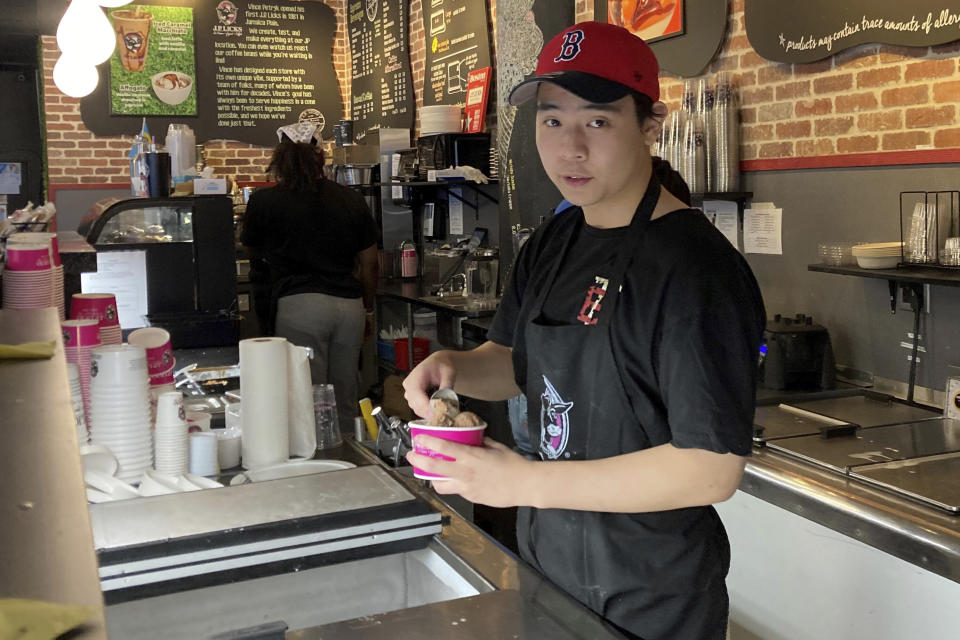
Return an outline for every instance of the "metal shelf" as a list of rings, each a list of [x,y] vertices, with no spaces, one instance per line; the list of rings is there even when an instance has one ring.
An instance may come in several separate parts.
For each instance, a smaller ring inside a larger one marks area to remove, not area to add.
[[[900,266],[893,269],[865,269],[855,266],[836,266],[820,264],[809,264],[808,271],[847,275],[907,283],[928,284],[946,286],[960,286],[960,270],[938,267]]]

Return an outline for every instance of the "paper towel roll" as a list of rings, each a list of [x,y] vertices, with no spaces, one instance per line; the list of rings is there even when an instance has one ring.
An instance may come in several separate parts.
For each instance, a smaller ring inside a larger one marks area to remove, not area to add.
[[[289,458],[288,407],[288,366],[287,341],[283,338],[254,338],[240,341],[239,345],[241,389],[242,465],[247,469],[283,462]]]
[[[315,454],[317,444],[312,389],[312,381],[307,348],[288,344],[288,402],[289,424],[289,455],[310,458]]]

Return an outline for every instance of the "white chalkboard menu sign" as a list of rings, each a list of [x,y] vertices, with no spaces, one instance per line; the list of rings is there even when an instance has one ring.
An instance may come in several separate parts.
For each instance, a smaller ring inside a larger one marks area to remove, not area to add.
[[[231,139],[270,147],[277,143],[276,128],[305,118],[323,124],[323,138],[333,138],[332,125],[343,117],[341,94],[333,62],[333,40],[336,28],[335,12],[321,2],[288,0],[151,0],[107,10],[120,44],[112,59],[100,67],[102,81],[95,92],[81,102],[81,115],[86,126],[96,135],[133,134],[139,130],[140,117],[147,116],[151,132],[162,134],[170,122],[186,123],[195,130],[198,140]]]
[[[865,43],[885,43],[907,46],[929,46],[960,40],[960,9],[957,4],[938,0],[912,0],[908,2],[888,0],[850,0],[843,2],[832,0],[807,0],[803,2],[784,2],[780,0],[745,0],[745,25],[749,41],[758,54],[767,59],[787,63],[805,63],[823,59],[849,48]]]
[[[423,105],[465,104],[469,72],[474,69],[490,66],[489,26],[487,16],[487,3],[483,0],[422,0],[426,51]]]
[[[408,30],[408,0],[350,0],[347,5],[347,14],[352,66],[352,93],[351,100],[355,139],[360,142],[369,131],[384,127],[411,129],[414,123],[414,96],[410,66]]]

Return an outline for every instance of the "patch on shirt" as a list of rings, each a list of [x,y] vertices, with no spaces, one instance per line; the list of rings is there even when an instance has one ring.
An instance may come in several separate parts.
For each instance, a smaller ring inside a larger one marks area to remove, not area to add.
[[[601,309],[601,303],[606,294],[609,284],[609,279],[597,275],[594,279],[594,284],[589,287],[586,293],[584,301],[576,319],[586,325],[593,325],[597,324],[597,315]]]
[[[569,411],[573,408],[574,402],[565,402],[545,375],[543,377],[545,389],[541,396],[541,413],[540,417],[541,431],[539,450],[541,458],[545,460],[556,460],[563,454],[569,441],[570,429]]]

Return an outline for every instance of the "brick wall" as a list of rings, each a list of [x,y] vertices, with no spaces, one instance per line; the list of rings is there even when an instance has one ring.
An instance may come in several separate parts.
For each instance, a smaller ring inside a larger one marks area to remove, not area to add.
[[[924,48],[865,45],[816,63],[790,65],[770,62],[755,54],[744,31],[743,0],[732,0],[728,32],[718,55],[706,73],[729,71],[740,88],[742,108],[742,156],[747,162],[792,158],[812,158],[921,149],[960,149],[960,122],[956,108],[960,97],[960,43]],[[63,96],[52,84],[52,68],[58,56],[54,37],[43,37],[44,93],[47,125],[48,169],[51,184],[126,183],[127,164],[124,156],[133,136],[95,137],[81,122],[78,100]],[[208,162],[218,173],[232,175],[243,181],[263,180],[270,149],[231,141],[208,141]],[[409,17],[411,63],[418,114],[422,104],[425,52],[422,0],[411,0]],[[350,108],[349,49],[345,24],[345,0],[324,0],[337,14],[338,26],[334,46],[334,61],[348,113]],[[672,109],[679,108],[683,80],[665,73],[662,84],[665,100]],[[577,21],[593,18],[592,0],[575,0]],[[495,16],[495,0],[490,0],[490,15]]]

